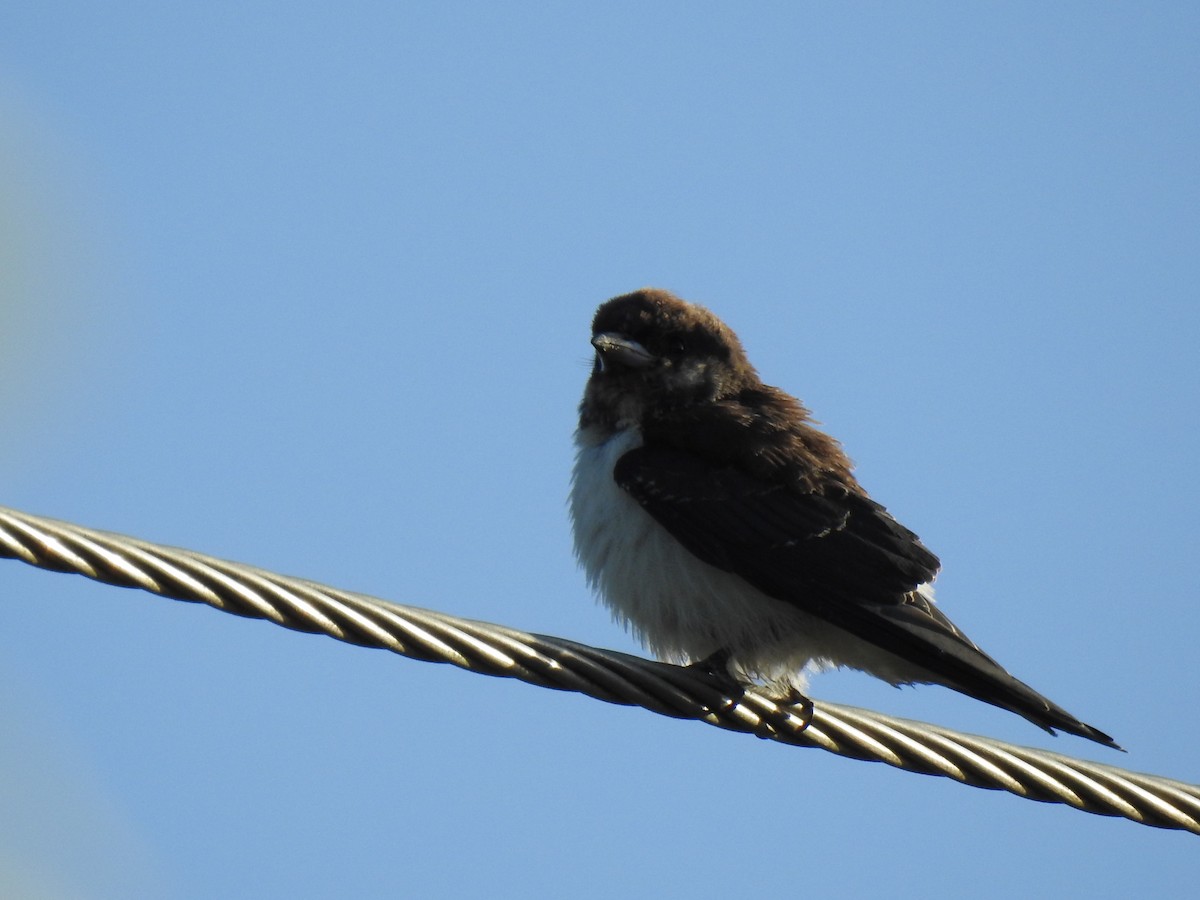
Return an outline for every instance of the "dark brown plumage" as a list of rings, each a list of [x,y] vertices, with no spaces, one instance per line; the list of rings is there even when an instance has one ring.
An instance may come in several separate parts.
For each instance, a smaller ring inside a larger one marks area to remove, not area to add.
[[[661,290],[646,289],[612,299],[599,308],[592,327],[598,360],[581,406],[580,444],[586,451],[619,436],[626,444],[611,473],[620,489],[699,562],[740,578],[760,594],[747,593],[728,609],[740,615],[757,602],[775,634],[762,635],[763,644],[788,641],[792,621],[770,605],[777,601],[835,629],[830,646],[843,647],[838,630],[878,650],[859,659],[815,649],[811,657],[871,670],[893,682],[937,682],[1024,716],[1047,730],[1059,729],[1115,747],[1111,737],[1083,723],[1011,675],[970,641],[934,604],[927,586],[941,566],[936,556],[863,490],[838,442],[817,429],[800,401],[760,380],[735,334],[712,313]],[[604,598],[653,644],[700,654],[702,645],[754,657],[760,649],[739,625],[719,622],[719,614],[697,612],[693,622],[686,597],[670,596],[670,610],[655,607],[653,594],[628,603],[603,566],[641,566],[633,547],[617,563],[583,545],[579,551],[596,583],[613,585]],[[630,582],[637,593],[655,577],[652,572]],[[578,547],[581,516],[576,514]]]

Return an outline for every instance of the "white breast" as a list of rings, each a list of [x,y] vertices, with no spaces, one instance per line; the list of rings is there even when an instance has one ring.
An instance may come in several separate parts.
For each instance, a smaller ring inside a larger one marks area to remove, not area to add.
[[[576,553],[590,583],[617,619],[630,628],[656,656],[679,664],[702,659],[722,648],[731,651],[735,671],[746,678],[760,678],[784,687],[803,687],[802,669],[811,662],[820,667],[845,665],[865,670],[895,684],[914,681],[914,671],[899,659],[755,589],[739,577],[710,566],[691,554],[617,485],[612,474],[619,457],[642,444],[641,432],[632,427],[607,436],[590,427],[576,432],[577,455],[570,498]]]

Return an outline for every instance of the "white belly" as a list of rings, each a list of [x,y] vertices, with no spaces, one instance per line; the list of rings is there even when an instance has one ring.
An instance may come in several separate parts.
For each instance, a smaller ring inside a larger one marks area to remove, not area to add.
[[[904,664],[901,660],[789,605],[763,594],[741,578],[708,565],[691,554],[614,482],[612,471],[619,457],[642,444],[641,434],[631,427],[606,439],[591,428],[576,433],[577,455],[570,501],[577,555],[590,583],[611,610],[657,657],[679,663],[700,660],[721,649],[731,651],[735,672],[748,679],[759,678],[783,687],[803,687],[802,671],[810,662],[819,667],[846,666],[862,669],[894,683],[928,680],[928,674]]]

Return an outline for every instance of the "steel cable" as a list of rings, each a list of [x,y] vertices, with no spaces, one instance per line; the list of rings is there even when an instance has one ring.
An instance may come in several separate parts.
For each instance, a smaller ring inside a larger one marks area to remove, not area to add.
[[[0,555],[50,570],[80,574],[98,581],[207,605],[237,615],[267,620],[292,630],[323,634],[351,644],[385,649],[418,660],[447,663],[479,673],[522,680],[538,686],[580,693],[611,703],[641,707],[662,715],[690,719],[798,746],[817,747],[849,758],[881,762],[909,771],[946,777],[977,787],[1006,791],[1028,799],[1063,804],[1099,815],[1118,816],[1155,827],[1200,832],[1200,787],[1115,767],[831,703],[789,704],[754,690],[735,692],[705,673],[565,640],[393,603],[189,551],[77,526],[0,507]]]

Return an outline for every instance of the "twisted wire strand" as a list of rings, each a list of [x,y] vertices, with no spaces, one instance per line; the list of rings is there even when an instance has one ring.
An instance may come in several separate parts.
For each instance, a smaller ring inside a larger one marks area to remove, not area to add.
[[[975,787],[1005,791],[1035,801],[1064,804],[1094,814],[1123,817],[1146,825],[1200,834],[1200,786],[957,732],[925,723],[890,717],[873,711],[829,703],[789,704],[751,689],[732,697],[727,687],[704,672],[428,610],[401,605],[189,551],[77,526],[0,507],[0,555],[50,570],[74,573],[116,586],[136,588],[175,599],[203,603],[228,613],[266,620],[296,631],[320,633],[351,644],[385,649],[418,660],[447,663],[476,672],[582,694],[614,704],[638,706],[665,716],[689,719],[802,747],[815,747],[850,758],[880,762],[912,772],[947,777]]]

